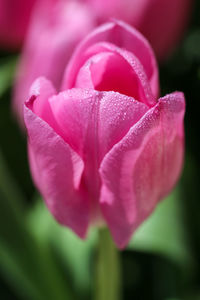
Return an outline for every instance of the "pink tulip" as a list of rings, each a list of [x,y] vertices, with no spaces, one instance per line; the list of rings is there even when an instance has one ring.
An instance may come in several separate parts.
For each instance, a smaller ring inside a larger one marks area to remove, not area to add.
[[[180,92],[175,92],[158,99],[159,87],[156,62],[152,51],[148,43],[142,35],[134,29],[120,21],[112,21],[96,29],[79,45],[67,68],[63,83],[63,91],[57,94],[51,82],[44,78],[40,78],[35,81],[30,92],[30,99],[25,105],[25,121],[29,138],[29,151],[31,170],[36,185],[43,196],[49,209],[59,223],[69,227],[81,238],[85,238],[89,225],[103,223],[108,226],[115,242],[119,248],[125,247],[136,229],[152,212],[159,201],[170,192],[179,177],[183,162],[184,142],[183,121],[185,106],[184,95]]]
[[[158,58],[162,60],[168,56],[174,48],[174,47],[180,39],[188,23],[191,12],[192,5],[194,1],[192,0],[108,0],[82,0],[89,4],[96,15],[96,18],[101,22],[106,20],[111,17],[119,18],[131,24],[144,34],[150,42],[154,49]]]
[[[24,101],[28,98],[30,86],[38,76],[45,76],[49,78],[57,89],[59,90],[64,70],[69,59],[77,43],[94,27],[94,23],[86,6],[73,0],[43,0],[38,2],[34,12],[23,52],[17,70],[14,94],[13,105],[21,123],[23,124],[23,107]]]
[[[15,50],[21,47],[26,34],[29,23],[32,10],[37,0],[0,0],[0,48],[3,49]]]
[[[13,101],[14,112],[15,110],[21,123],[23,126],[23,104],[28,97],[28,93],[31,85],[38,76],[45,76],[51,80],[57,90],[59,90],[65,67],[72,54],[77,43],[96,25],[111,17],[116,17],[130,23],[140,30],[150,41],[158,57],[162,59],[166,57],[179,39],[188,19],[191,5],[194,0],[95,0],[40,0],[35,8],[25,44],[17,70]]]

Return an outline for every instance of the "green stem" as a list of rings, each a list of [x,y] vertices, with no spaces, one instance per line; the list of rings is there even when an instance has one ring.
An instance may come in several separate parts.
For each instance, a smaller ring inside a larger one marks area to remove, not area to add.
[[[106,229],[99,229],[99,241],[97,257],[96,272],[95,300],[121,300],[121,283],[120,268],[119,253],[114,244],[110,235],[109,231]]]

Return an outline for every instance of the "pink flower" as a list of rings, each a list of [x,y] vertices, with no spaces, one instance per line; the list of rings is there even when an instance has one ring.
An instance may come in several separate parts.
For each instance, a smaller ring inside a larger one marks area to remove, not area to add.
[[[31,14],[33,7],[37,0],[0,0],[0,48],[2,48],[11,50],[15,50],[21,47],[28,27]]]
[[[84,0],[90,5],[97,18],[100,22],[104,21],[111,17],[114,17],[125,21],[135,27],[144,34],[151,44],[154,49],[157,56],[161,61],[166,58],[180,39],[188,23],[191,12],[192,5],[195,1],[191,0],[108,0]]]
[[[34,11],[27,37],[17,70],[13,101],[14,110],[17,114],[23,126],[23,105],[28,96],[29,89],[34,80],[40,76],[45,76],[51,80],[57,90],[59,90],[65,67],[72,54],[77,43],[98,24],[112,17],[118,18],[130,23],[141,31],[150,41],[158,57],[162,59],[166,57],[179,39],[187,23],[188,18],[190,14],[190,8],[193,0],[95,0],[39,0],[37,6]]]
[[[31,170],[36,185],[43,196],[49,209],[59,223],[69,227],[80,237],[84,238],[90,225],[101,222],[107,223],[116,244],[121,248],[125,247],[136,229],[152,212],[159,201],[170,192],[179,177],[182,166],[184,147],[183,119],[185,106],[184,95],[178,91],[158,99],[159,89],[156,60],[148,43],[142,35],[134,29],[120,21],[113,21],[98,28],[89,35],[79,46],[68,66],[63,82],[63,91],[57,94],[51,83],[44,78],[37,79],[32,87],[30,99],[25,106],[25,121],[29,137],[29,151]]]
[[[69,59],[77,43],[94,27],[94,23],[86,6],[73,0],[40,0],[35,8],[25,44],[20,60],[17,71],[13,101],[14,110],[17,114],[21,123],[23,124],[23,107],[24,101],[28,98],[30,86],[37,77],[41,76],[45,76],[49,78],[57,89],[59,90],[64,70]]]

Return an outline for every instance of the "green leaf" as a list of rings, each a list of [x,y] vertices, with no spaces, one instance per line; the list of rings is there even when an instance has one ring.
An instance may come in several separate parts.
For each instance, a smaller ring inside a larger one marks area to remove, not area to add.
[[[67,281],[60,270],[55,263],[55,258],[52,253],[47,244],[40,244],[27,226],[26,219],[27,210],[23,206],[23,198],[13,178],[11,178],[10,174],[2,155],[0,155],[0,266],[0,270],[7,280],[15,289],[23,299],[34,299],[32,300],[49,299],[53,300],[57,299],[61,300],[72,299],[72,294]]]
[[[7,58],[6,62],[0,63],[0,97],[6,92],[9,87],[11,87],[14,76],[14,73],[16,65],[16,57],[13,57],[8,59]]]
[[[187,60],[194,61],[199,61],[200,59],[200,29],[194,29],[196,30],[192,30],[187,36],[184,42],[183,48],[185,55],[187,59]]]
[[[29,220],[29,224],[31,229],[35,234],[40,241],[47,242],[47,240],[51,243],[56,251],[60,257],[65,266],[71,274],[73,282],[76,288],[83,292],[90,290],[91,286],[90,261],[94,247],[95,247],[97,238],[97,233],[95,229],[91,230],[89,234],[87,239],[83,241],[67,228],[60,225],[55,221],[48,211],[46,207],[41,199],[39,199],[34,209],[30,213]]]
[[[30,279],[30,276],[27,276],[21,263],[19,263],[19,259],[16,258],[16,254],[12,253],[11,249],[0,240],[0,262],[1,272],[5,278],[14,288],[20,296],[24,299],[33,299],[42,300],[44,295],[42,295],[40,290],[35,285],[34,281]]]
[[[11,210],[13,214],[20,221],[24,213],[25,205],[25,198],[20,189],[15,182],[9,171],[5,160],[2,154],[0,148],[0,190],[2,194],[2,198],[3,196],[7,200],[5,210],[6,208],[9,210],[9,214]]]

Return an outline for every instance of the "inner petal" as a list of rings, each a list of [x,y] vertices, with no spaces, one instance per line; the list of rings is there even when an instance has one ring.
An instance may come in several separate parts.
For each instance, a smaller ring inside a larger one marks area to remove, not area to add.
[[[85,65],[80,69],[76,82],[76,87],[87,88],[92,88],[99,91],[113,91],[118,92],[125,95],[130,96],[142,102],[142,94],[138,78],[132,67],[120,54],[112,52],[102,52],[94,56],[87,61]]]

